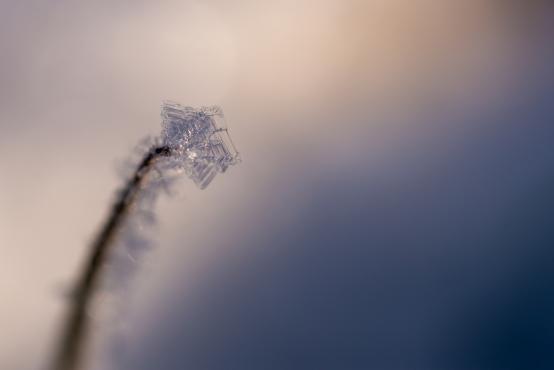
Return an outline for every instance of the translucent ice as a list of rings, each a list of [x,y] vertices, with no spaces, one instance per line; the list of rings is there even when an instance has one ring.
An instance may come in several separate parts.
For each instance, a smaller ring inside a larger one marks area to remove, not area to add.
[[[188,176],[202,189],[210,183],[218,172],[223,172],[231,165],[236,164],[239,160],[238,154],[229,136],[227,129],[224,124],[222,110],[215,106],[197,109],[180,105],[173,102],[165,101],[162,106],[161,114],[162,118],[162,144],[172,149],[173,165],[179,169],[184,169]]]

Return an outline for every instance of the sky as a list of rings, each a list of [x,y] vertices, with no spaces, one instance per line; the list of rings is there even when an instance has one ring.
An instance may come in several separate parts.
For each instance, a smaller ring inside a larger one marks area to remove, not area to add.
[[[453,0],[189,1],[0,1],[0,350],[0,369],[42,370],[49,362],[70,290],[96,231],[137,155],[132,151],[143,138],[160,134],[160,103],[167,98],[189,106],[220,105],[243,162],[216,178],[205,191],[188,181],[180,182],[172,195],[162,195],[156,207],[157,223],[150,230],[153,248],[134,257],[126,281],[107,282],[91,315],[96,327],[88,361],[90,369],[472,369],[549,369],[553,367],[554,319],[551,210],[554,205],[554,119],[553,30],[554,9],[548,1]]]

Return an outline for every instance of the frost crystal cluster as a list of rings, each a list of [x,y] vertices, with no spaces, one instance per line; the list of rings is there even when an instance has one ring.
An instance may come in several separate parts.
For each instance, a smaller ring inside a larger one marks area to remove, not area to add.
[[[162,104],[161,114],[162,118],[162,144],[172,150],[172,166],[180,170],[184,170],[197,186],[203,189],[210,183],[218,172],[223,172],[230,166],[240,161],[239,156],[230,138],[224,123],[224,119],[222,111],[219,107],[215,106],[196,109],[167,101]]]

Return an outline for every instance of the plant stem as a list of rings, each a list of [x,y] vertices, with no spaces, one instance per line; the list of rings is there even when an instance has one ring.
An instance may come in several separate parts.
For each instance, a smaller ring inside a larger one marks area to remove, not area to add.
[[[52,370],[77,370],[81,367],[86,336],[89,322],[87,313],[96,289],[101,279],[104,264],[119,229],[137,198],[144,180],[156,161],[161,157],[171,156],[171,149],[166,146],[161,146],[150,149],[138,166],[132,177],[128,182],[113,206],[106,222],[92,245],[90,254],[79,278],[69,309],[68,315],[65,321],[57,355],[55,358]]]

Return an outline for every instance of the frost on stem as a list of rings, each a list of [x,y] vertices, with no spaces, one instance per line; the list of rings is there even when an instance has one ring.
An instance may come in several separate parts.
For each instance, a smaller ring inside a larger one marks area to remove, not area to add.
[[[173,102],[165,101],[162,106],[162,143],[173,151],[170,161],[172,167],[179,170],[184,170],[189,177],[202,189],[208,186],[218,172],[224,172],[229,166],[237,163],[240,159],[225,127],[223,114],[220,108],[215,106],[197,109],[183,106]]]
[[[137,150],[140,155],[130,174],[130,179],[140,176],[141,180],[133,194],[133,199],[127,204],[132,204],[132,210],[118,229],[119,236],[116,244],[122,245],[111,250],[109,262],[112,267],[109,272],[109,286],[116,289],[129,283],[129,279],[135,263],[140,258],[140,254],[151,245],[149,231],[156,218],[154,211],[155,202],[162,188],[168,191],[177,174],[184,172],[202,189],[206,188],[218,172],[225,172],[228,167],[239,162],[239,156],[230,138],[224,123],[224,118],[221,108],[215,106],[196,109],[165,100],[161,106],[162,128],[160,137],[153,140],[144,140]]]
[[[160,138],[145,152],[123,188],[119,193],[104,224],[91,246],[91,253],[85,264],[77,282],[72,300],[52,368],[54,370],[76,370],[81,363],[83,348],[89,322],[88,313],[91,307],[93,297],[104,277],[105,265],[111,262],[113,275],[117,276],[116,283],[121,283],[132,268],[126,268],[125,261],[135,260],[136,253],[147,245],[148,241],[141,231],[148,222],[154,220],[154,203],[160,188],[166,185],[171,179],[168,172],[183,171],[202,189],[210,183],[218,172],[224,172],[229,166],[239,162],[239,156],[231,141],[224,124],[221,109],[217,107],[208,107],[196,109],[165,101],[162,106],[162,133]],[[114,248],[121,242],[126,245],[128,249]]]
[[[161,106],[162,128],[160,138],[144,141],[139,148],[140,156],[129,177],[129,181],[123,192],[129,194],[124,196],[123,203],[132,206],[132,212],[128,212],[118,229],[119,235],[117,242],[123,244],[123,248],[115,248],[111,253],[110,262],[117,267],[112,269],[114,285],[120,285],[133,268],[128,264],[138,258],[139,252],[149,246],[148,226],[155,223],[154,205],[161,189],[169,191],[171,183],[176,179],[175,175],[184,172],[202,189],[206,188],[218,172],[224,172],[230,166],[240,161],[239,156],[230,138],[224,123],[223,113],[219,107],[204,107],[197,109],[166,101]]]
[[[136,152],[141,154],[130,175],[131,183],[138,175],[141,179],[133,193],[132,201],[126,202],[132,209],[118,227],[118,237],[111,249],[106,262],[111,266],[105,274],[104,287],[107,293],[104,298],[111,297],[112,305],[104,305],[104,309],[111,310],[108,338],[118,340],[118,332],[124,332],[126,299],[121,299],[121,291],[129,292],[136,263],[141,260],[141,254],[152,245],[150,231],[155,222],[154,206],[161,189],[169,190],[172,181],[176,179],[175,175],[184,172],[202,189],[208,186],[218,172],[224,172],[230,166],[239,162],[239,156],[224,125],[222,110],[218,107],[205,107],[198,109],[187,107],[171,102],[164,102],[161,107],[162,131],[159,138],[144,141]]]

